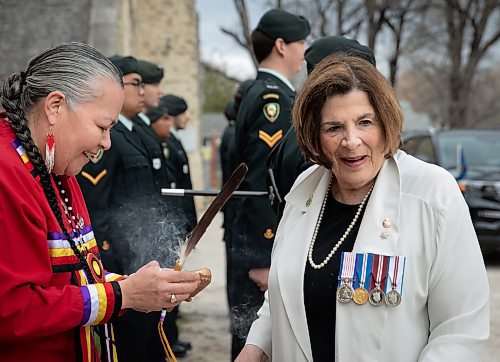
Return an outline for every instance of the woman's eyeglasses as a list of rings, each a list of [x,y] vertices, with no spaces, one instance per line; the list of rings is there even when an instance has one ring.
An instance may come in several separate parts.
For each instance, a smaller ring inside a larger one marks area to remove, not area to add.
[[[135,81],[133,82],[125,82],[124,85],[131,85],[135,87],[142,88],[144,88],[145,83],[141,81]]]

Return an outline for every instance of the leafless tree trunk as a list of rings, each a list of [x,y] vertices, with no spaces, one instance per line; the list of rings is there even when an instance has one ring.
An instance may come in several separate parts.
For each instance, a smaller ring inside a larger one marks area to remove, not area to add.
[[[390,79],[392,85],[396,84],[396,79],[398,71],[399,61],[407,43],[412,40],[408,34],[409,25],[411,25],[420,19],[426,11],[429,5],[427,0],[402,0],[386,11],[386,17],[385,22],[388,28],[391,30],[394,41],[394,46],[388,60],[390,69]]]
[[[447,53],[450,64],[450,69],[448,85],[450,96],[450,102],[448,106],[448,116],[444,126],[452,128],[462,127],[468,123],[467,117],[468,103],[473,80],[478,64],[488,50],[500,37],[500,25],[499,21],[500,2],[496,0],[469,0],[465,1],[453,0],[446,0],[444,8],[448,34]],[[487,32],[488,20],[494,22],[496,17],[496,21]]]
[[[375,50],[377,36],[380,32],[383,26],[387,22],[386,15],[387,12],[390,8],[391,4],[391,0],[365,0],[364,5],[367,17],[367,24],[368,46],[373,50]]]

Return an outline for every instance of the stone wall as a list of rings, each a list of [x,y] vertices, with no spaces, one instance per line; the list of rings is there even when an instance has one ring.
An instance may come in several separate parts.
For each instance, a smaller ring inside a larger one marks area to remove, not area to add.
[[[190,153],[193,173],[192,177],[196,187],[202,187],[201,159],[199,155],[200,134],[199,129],[201,115],[200,76],[198,41],[198,22],[194,0],[0,0],[0,52],[1,56],[0,69],[0,77],[26,68],[28,61],[42,50],[59,43],[71,41],[85,42],[98,48],[107,56],[115,54],[131,55],[160,64],[164,67],[166,75],[162,83],[167,93],[172,93],[184,97],[188,103],[191,120],[186,131],[182,135],[187,149]]]
[[[30,59],[43,50],[60,43],[72,41],[87,42],[89,27],[90,0],[80,0],[76,1],[60,0],[0,0],[0,52],[1,56],[0,67],[0,77],[25,69]]]

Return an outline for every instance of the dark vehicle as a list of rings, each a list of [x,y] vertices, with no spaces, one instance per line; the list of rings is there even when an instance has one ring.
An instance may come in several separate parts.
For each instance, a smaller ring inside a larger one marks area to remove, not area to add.
[[[458,130],[440,130],[418,131],[403,134],[403,145],[401,149],[410,154],[427,162],[434,163],[450,171],[455,177],[469,207],[471,216],[483,253],[489,253],[500,249],[500,130],[456,129]]]

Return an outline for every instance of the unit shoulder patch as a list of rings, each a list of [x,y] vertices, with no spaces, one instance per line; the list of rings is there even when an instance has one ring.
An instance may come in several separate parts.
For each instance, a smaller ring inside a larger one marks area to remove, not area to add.
[[[272,123],[274,123],[279,116],[280,112],[280,107],[279,103],[273,102],[269,103],[266,103],[263,107],[263,112],[266,119]]]

